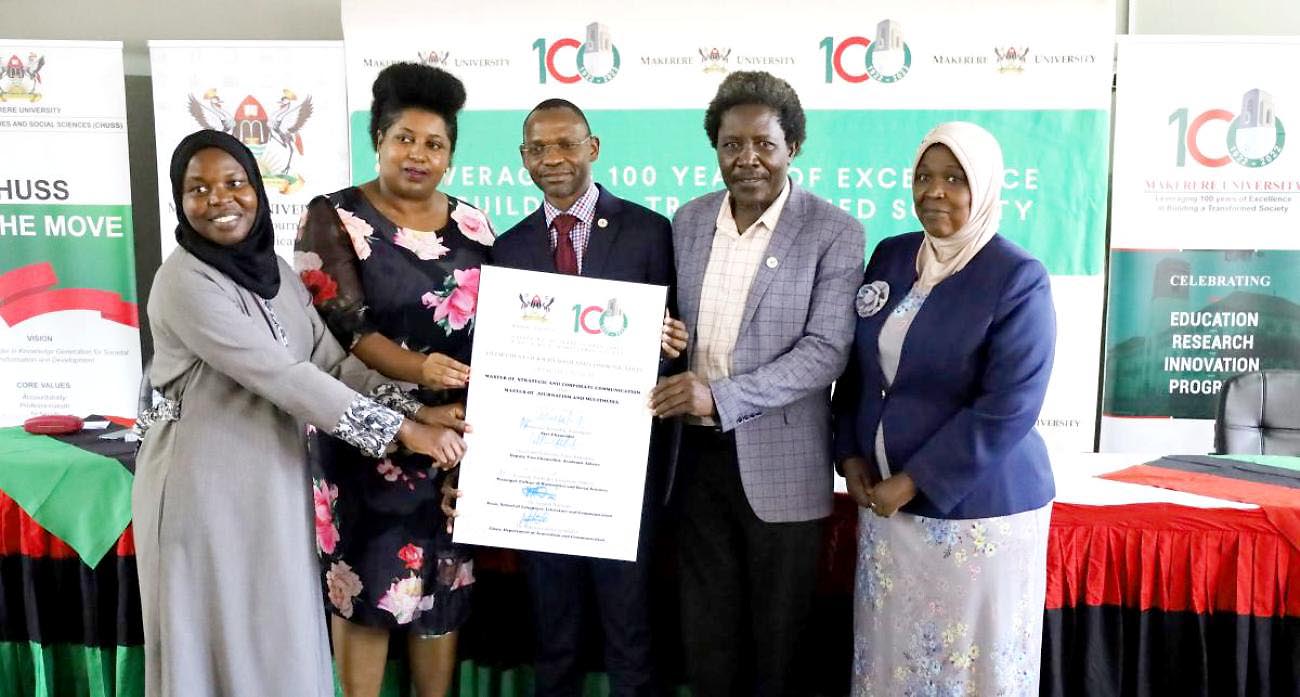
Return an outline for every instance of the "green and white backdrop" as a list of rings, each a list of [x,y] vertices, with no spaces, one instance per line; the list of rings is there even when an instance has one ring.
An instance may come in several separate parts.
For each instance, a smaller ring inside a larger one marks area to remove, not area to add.
[[[534,104],[550,96],[570,99],[585,109],[603,146],[594,176],[615,193],[669,215],[683,202],[723,186],[702,125],[703,110],[729,70],[768,70],[794,85],[808,114],[808,140],[791,173],[795,181],[857,216],[867,229],[868,252],[882,238],[919,228],[911,204],[910,169],[916,146],[933,125],[953,118],[974,121],[990,129],[1004,146],[1007,169],[1002,232],[1045,262],[1051,274],[1059,321],[1056,368],[1039,427],[1053,448],[1092,450],[1101,330],[1114,9],[1112,0],[1000,1],[996,6],[950,0],[927,2],[767,2],[739,11],[732,5],[671,0],[650,5],[570,1],[560,13],[551,4],[526,4],[489,16],[473,4],[445,5],[435,12],[416,12],[399,0],[343,0],[353,182],[373,178],[375,157],[367,135],[371,85],[380,68],[397,61],[422,61],[448,69],[465,81],[469,96],[453,164],[443,188],[483,208],[500,231],[509,227],[541,203],[517,155],[523,117]]]
[[[503,230],[541,203],[516,154],[522,117],[540,99],[561,95],[585,107],[604,146],[595,176],[616,193],[671,215],[684,201],[722,186],[702,125],[703,109],[728,71],[763,69],[793,83],[809,113],[809,139],[791,174],[796,181],[858,217],[866,226],[869,251],[881,238],[915,229],[909,171],[916,144],[929,128],[944,120],[965,119],[984,124],[1003,142],[1007,161],[1003,232],[1048,264],[1060,320],[1057,367],[1039,426],[1054,448],[1091,450],[1095,403],[1099,366],[1113,14],[1112,0],[1077,0],[1050,4],[1004,0],[996,12],[951,0],[926,5],[772,2],[738,15],[722,6],[671,0],[651,8],[572,1],[562,14],[529,4],[485,20],[479,9],[464,4],[421,13],[396,0],[344,1],[346,107],[327,97],[341,74],[327,44],[214,45],[154,43],[159,168],[175,140],[199,124],[189,103],[267,118],[313,98],[313,112],[286,147],[267,140],[264,175],[277,191],[282,255],[304,198],[347,182],[336,166],[345,141],[350,147],[352,182],[374,176],[374,155],[366,135],[371,82],[379,69],[395,61],[414,60],[444,66],[465,80],[470,95],[455,161],[443,187],[483,208]],[[12,423],[29,414],[57,411],[132,413],[139,373],[120,45],[11,43],[3,86],[0,119],[7,171],[0,181],[0,271],[11,288],[0,300],[0,384],[12,387],[0,408],[0,421]],[[100,290],[59,295],[95,306],[19,312],[50,291]],[[159,194],[162,221],[172,218],[166,191]]]

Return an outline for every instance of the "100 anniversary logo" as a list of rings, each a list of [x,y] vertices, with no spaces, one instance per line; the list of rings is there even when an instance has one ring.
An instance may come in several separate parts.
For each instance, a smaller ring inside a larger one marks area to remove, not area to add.
[[[21,100],[35,102],[41,99],[40,88],[42,81],[41,72],[45,63],[45,57],[30,52],[26,63],[14,53],[5,64],[0,82],[0,101]]]
[[[911,67],[912,57],[910,48],[904,39],[901,24],[894,20],[886,19],[878,24],[874,42],[862,36],[853,36],[838,40],[831,36],[825,37],[819,44],[825,55],[825,83],[832,83],[837,79],[852,83],[861,83],[870,79],[885,84],[897,82],[907,75]],[[844,59],[846,54],[852,48],[865,48],[863,63],[865,71],[860,72]]]
[[[593,84],[606,84],[617,75],[621,62],[618,48],[613,42],[609,28],[598,22],[592,22],[586,28],[586,40],[582,42],[570,37],[563,38],[549,42],[544,38],[537,38],[532,47],[537,51],[539,82],[545,85],[550,79],[568,85],[584,80]],[[575,63],[576,73],[560,69],[559,56],[562,50],[567,55],[569,50],[576,50]]]
[[[308,95],[300,99],[291,89],[283,89],[274,113],[268,113],[259,100],[251,94],[246,96],[233,111],[228,111],[216,88],[208,90],[200,96],[189,95],[188,108],[191,115],[203,127],[228,133],[243,142],[256,157],[264,183],[284,194],[301,189],[305,180],[291,169],[295,155],[305,155],[301,131],[313,113],[312,97]]]
[[[1241,113],[1237,115],[1228,110],[1220,108],[1209,109],[1191,119],[1188,107],[1180,107],[1170,114],[1168,123],[1177,127],[1175,166],[1184,167],[1188,155],[1200,165],[1212,168],[1222,167],[1232,162],[1248,168],[1260,168],[1272,163],[1280,156],[1285,144],[1286,134],[1282,119],[1276,116],[1273,95],[1256,87],[1243,93]],[[1201,129],[1212,121],[1228,122],[1225,145],[1226,154],[1218,156],[1207,153],[1200,139]]]
[[[628,327],[629,323],[628,317],[622,310],[615,298],[611,298],[604,307],[596,305],[584,305],[580,303],[573,305],[574,319],[573,332],[616,337],[624,333]],[[590,322],[595,315],[595,326]]]

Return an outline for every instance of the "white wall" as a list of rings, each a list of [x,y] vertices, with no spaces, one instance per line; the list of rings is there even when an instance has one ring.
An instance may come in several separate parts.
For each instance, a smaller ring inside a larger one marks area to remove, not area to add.
[[[146,42],[150,39],[341,39],[340,0],[230,0],[216,3],[193,0],[0,0],[0,17],[4,18],[0,33],[4,38],[85,39],[108,39],[125,41],[127,74],[148,75]],[[1171,34],[1300,34],[1300,0],[1117,0],[1116,33]],[[412,12],[437,12],[440,3],[452,0],[411,0]],[[499,6],[532,0],[482,0],[482,4]],[[716,0],[739,3],[745,0]]]
[[[1215,34],[1238,35],[1268,35],[1272,36],[1300,34],[1300,2],[1294,0],[1160,0],[1128,0],[1133,32],[1143,34]]]
[[[155,39],[342,39],[339,0],[228,0],[224,2],[202,2],[198,0],[0,0],[0,37],[36,39],[84,39],[120,40],[125,42],[126,72],[130,75],[148,75],[147,40]],[[435,12],[436,3],[413,0],[412,6]]]

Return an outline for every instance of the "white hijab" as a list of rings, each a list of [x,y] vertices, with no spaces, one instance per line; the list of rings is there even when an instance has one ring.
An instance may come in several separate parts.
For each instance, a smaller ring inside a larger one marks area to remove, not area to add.
[[[921,290],[928,291],[940,282],[964,268],[998,231],[1001,214],[1000,196],[1004,170],[1002,151],[995,137],[982,127],[968,122],[954,121],[938,125],[925,136],[917,151],[913,166],[914,172],[927,148],[940,143],[950,149],[965,172],[971,195],[971,208],[968,221],[948,238],[937,238],[926,232],[916,258],[917,284]]]

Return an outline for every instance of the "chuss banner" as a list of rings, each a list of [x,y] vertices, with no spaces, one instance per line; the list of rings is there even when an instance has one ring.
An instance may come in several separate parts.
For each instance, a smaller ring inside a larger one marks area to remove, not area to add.
[[[1300,91],[1289,69],[1300,57],[1300,39],[1125,37],[1119,45],[1110,281],[1101,441],[1102,449],[1208,453],[1213,448],[1213,420],[1223,381],[1236,374],[1263,369],[1300,367],[1300,243],[1295,233],[1300,220],[1300,164],[1286,131],[1300,113]]]
[[[67,42],[0,39],[0,163],[0,426],[13,425],[32,415],[58,413],[134,416],[140,369],[140,349],[136,298],[123,65],[120,42]]]
[[[276,251],[290,263],[298,221],[311,197],[343,187],[349,181],[347,151],[348,144],[342,42],[266,41],[150,41],[150,48],[159,179],[160,221],[175,221],[175,210],[169,186],[170,157],[175,145],[187,134],[202,128],[224,131],[240,139],[255,155],[269,198],[276,234]],[[178,245],[168,227],[160,237],[164,258]]]
[[[546,97],[565,97],[585,109],[602,144],[595,178],[616,193],[671,216],[682,202],[724,186],[702,126],[702,114],[720,82],[730,71],[766,69],[794,85],[808,114],[808,139],[791,172],[793,179],[858,217],[866,225],[869,252],[881,238],[920,228],[913,212],[910,169],[915,149],[924,134],[940,121],[975,120],[999,137],[1006,154],[1003,232],[1048,265],[1061,319],[1055,373],[1039,426],[1053,448],[1092,450],[1098,378],[1114,8],[1111,0],[1076,0],[1046,4],[1019,0],[979,3],[939,0],[923,6],[899,0],[864,5],[843,0],[815,3],[757,2],[738,15],[724,5],[673,0],[650,7],[589,2],[519,7],[486,20],[473,6],[446,7],[424,20],[411,17],[408,6],[395,0],[343,0],[353,182],[373,178],[375,159],[368,132],[370,87],[379,70],[395,61],[421,61],[447,69],[465,81],[469,97],[452,166],[443,176],[443,189],[482,208],[502,231],[541,203],[519,158],[522,120],[531,107]]]

